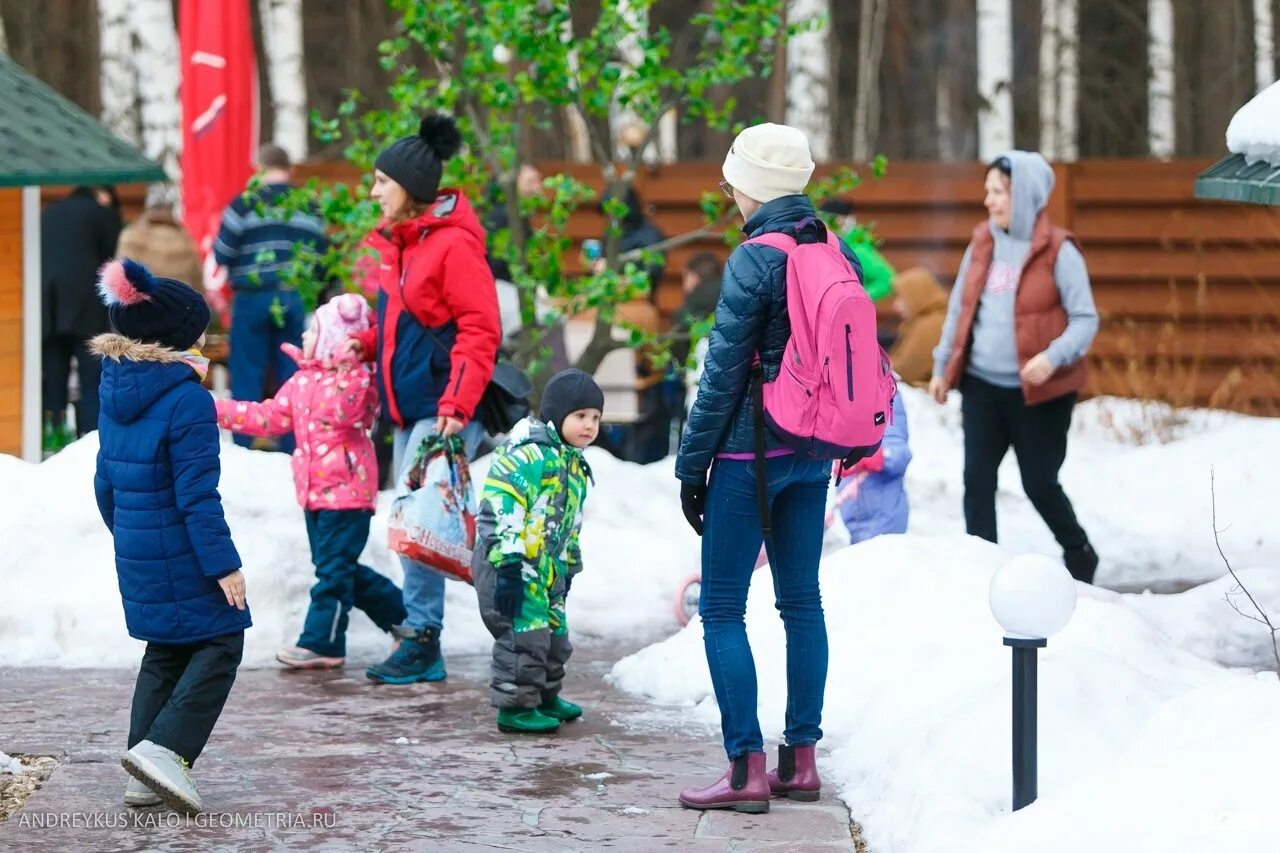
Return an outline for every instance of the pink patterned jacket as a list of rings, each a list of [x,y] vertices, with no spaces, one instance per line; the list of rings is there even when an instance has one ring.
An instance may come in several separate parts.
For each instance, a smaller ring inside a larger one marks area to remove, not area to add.
[[[298,503],[306,510],[374,510],[377,497],[378,475],[374,446],[369,434],[379,403],[370,368],[350,357],[324,362],[304,358],[299,348],[285,343],[281,349],[297,361],[300,369],[288,380],[273,399],[262,402],[216,401],[219,426],[237,433],[265,437],[281,435],[293,430],[298,445],[291,460]]]

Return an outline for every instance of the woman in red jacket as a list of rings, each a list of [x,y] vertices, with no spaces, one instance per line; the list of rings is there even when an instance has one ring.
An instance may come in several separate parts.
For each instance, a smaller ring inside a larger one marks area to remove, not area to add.
[[[501,335],[495,282],[486,259],[485,233],[466,197],[458,189],[439,188],[443,163],[458,152],[462,138],[451,117],[432,115],[422,121],[417,135],[396,140],[375,160],[375,181],[370,196],[381,208],[382,220],[365,243],[377,253],[361,266],[367,275],[377,277],[378,325],[355,340],[361,354],[374,360],[383,416],[395,424],[393,465],[401,480],[414,449],[433,434],[460,434],[472,454],[485,432],[472,418],[493,371]],[[406,624],[394,629],[402,642],[386,661],[367,670],[369,678],[388,683],[439,681],[447,676],[438,641],[443,621],[445,578],[421,565],[403,558]]]

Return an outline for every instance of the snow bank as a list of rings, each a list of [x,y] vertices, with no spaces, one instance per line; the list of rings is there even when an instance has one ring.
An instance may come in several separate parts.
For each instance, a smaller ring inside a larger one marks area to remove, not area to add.
[[[1235,566],[1280,566],[1280,540],[1273,521],[1273,508],[1280,505],[1280,480],[1273,465],[1262,464],[1265,449],[1280,446],[1280,421],[1204,410],[1172,410],[1164,406],[1103,397],[1077,407],[1062,481],[1102,560],[1096,580],[1103,585],[1138,591],[1147,586],[1175,590],[1223,576],[1227,572],[1214,546],[1210,491],[1210,468],[1216,474],[1217,512],[1223,547]],[[904,390],[913,459],[906,478],[911,507],[910,532],[928,535],[963,533],[963,447],[958,395],[941,408],[916,389]],[[1001,469],[997,501],[1001,544],[1011,553],[1035,552],[1057,557],[1062,553],[1023,492],[1014,455],[1011,451]],[[1133,444],[1150,438],[1162,438],[1164,443]]]
[[[1227,147],[1233,153],[1244,154],[1250,163],[1261,160],[1280,167],[1280,80],[1262,91],[1237,112],[1229,124],[1227,131]]]
[[[17,775],[21,775],[26,771],[26,767],[17,759],[10,756],[3,752],[0,752],[0,774]]]
[[[1269,773],[1280,750],[1274,724],[1280,693],[1274,676],[1224,670],[1181,647],[1212,624],[1253,626],[1253,656],[1269,641],[1259,627],[1235,614],[1210,591],[1178,596],[1123,595],[1081,586],[1077,612],[1065,631],[1040,655],[1040,803],[1010,818],[1010,657],[986,603],[990,573],[1007,555],[995,546],[962,536],[928,538],[910,535],[885,537],[832,554],[823,563],[822,578],[831,652],[823,726],[830,755],[822,771],[849,804],[873,851],[954,851],[1248,849],[1248,845],[1222,847],[1219,835],[1225,822],[1258,850],[1273,804],[1266,802]],[[616,664],[609,678],[626,691],[688,707],[687,717],[714,725],[719,717],[702,649],[701,626],[696,621],[680,633]],[[755,576],[748,604],[748,630],[760,678],[759,713],[767,738],[780,736],[785,708],[785,644],[766,571]]]
[[[0,575],[7,581],[7,594],[0,598],[0,665],[136,666],[144,645],[127,637],[114,571],[112,542],[97,512],[92,487],[97,437],[91,436],[37,467],[0,455],[0,542]],[[623,638],[650,638],[655,625],[671,624],[671,600],[679,580],[697,570],[698,542],[682,520],[670,463],[645,468],[620,462],[602,451],[587,451],[598,485],[589,498],[583,542],[585,572],[575,581],[568,617],[575,633]],[[233,536],[242,555],[255,627],[247,634],[245,660],[248,666],[270,664],[279,645],[297,640],[314,575],[302,515],[295,502],[288,458],[283,455],[256,453],[225,443],[221,492]],[[473,589],[460,583],[448,585],[445,652],[487,651],[492,641],[479,619]],[[361,664],[385,657],[387,641],[362,614],[352,613],[348,654]],[[391,496],[385,493],[364,556],[369,565],[400,582],[400,566],[386,550],[385,520]],[[482,478],[488,461],[482,460],[473,468],[477,479]]]

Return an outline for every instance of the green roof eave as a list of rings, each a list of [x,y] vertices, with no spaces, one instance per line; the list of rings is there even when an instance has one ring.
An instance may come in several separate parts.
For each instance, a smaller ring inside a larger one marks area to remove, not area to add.
[[[1197,198],[1275,206],[1280,206],[1280,166],[1263,161],[1249,164],[1243,154],[1233,154],[1216,163],[1198,176],[1195,182],[1195,194]]]
[[[131,169],[77,170],[35,172],[0,172],[0,186],[5,188],[29,186],[64,185],[89,185],[94,186],[110,184],[145,183],[164,182],[169,180],[161,167],[153,165],[145,168]]]
[[[115,136],[93,117],[23,69],[9,57],[0,52],[0,187],[155,182],[166,181],[166,176],[161,167],[129,143]]]

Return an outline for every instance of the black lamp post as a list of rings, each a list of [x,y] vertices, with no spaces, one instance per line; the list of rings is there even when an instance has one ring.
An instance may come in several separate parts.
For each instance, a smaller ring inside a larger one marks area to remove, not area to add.
[[[1063,629],[1073,614],[1076,603],[1076,584],[1061,562],[1037,555],[1023,555],[1008,561],[993,576],[988,594],[992,613],[1005,631],[1004,644],[1012,649],[1012,732],[1013,810],[1017,811],[1034,802],[1038,797],[1037,704],[1038,680],[1038,650],[1047,646],[1047,638]]]
[[[1019,810],[1037,800],[1037,741],[1037,677],[1038,649],[1047,646],[1047,639],[1021,639],[1006,637],[1003,644],[1012,648],[1012,719],[1013,811]]]

